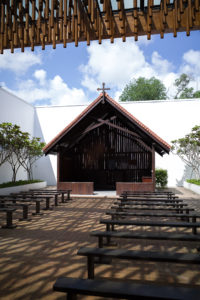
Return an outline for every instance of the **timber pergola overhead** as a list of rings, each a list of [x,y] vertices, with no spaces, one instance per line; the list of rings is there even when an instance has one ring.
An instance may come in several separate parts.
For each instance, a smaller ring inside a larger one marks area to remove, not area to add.
[[[86,41],[88,46],[91,40],[98,40],[100,44],[103,39],[109,39],[113,43],[115,38],[121,37],[125,42],[126,37],[134,36],[136,41],[140,35],[146,35],[149,40],[152,34],[159,34],[162,39],[165,33],[172,33],[176,37],[178,31],[185,31],[188,36],[191,30],[200,30],[200,0],[145,0],[47,0],[0,0],[0,53],[3,54],[3,49],[11,49],[12,54],[15,48],[21,48],[22,52],[26,47],[30,47],[33,52],[35,46],[41,46],[44,51],[46,45],[52,45],[55,50],[57,44],[63,44],[64,48],[69,43],[74,42],[76,47],[80,41]]]

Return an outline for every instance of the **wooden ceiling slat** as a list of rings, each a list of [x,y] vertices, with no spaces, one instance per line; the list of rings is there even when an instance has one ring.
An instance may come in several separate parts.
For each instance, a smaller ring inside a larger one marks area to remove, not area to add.
[[[15,48],[21,48],[22,52],[26,47],[30,47],[33,52],[35,46],[41,46],[44,50],[46,45],[52,44],[53,48],[56,48],[56,44],[62,43],[65,48],[68,43],[74,42],[76,47],[82,41],[86,41],[88,46],[91,40],[98,40],[100,44],[104,38],[114,42],[114,38],[122,38],[124,42],[127,37],[134,36],[136,41],[140,35],[146,35],[149,40],[152,34],[159,34],[162,39],[165,33],[172,32],[175,38],[179,31],[185,31],[186,35],[190,35],[190,30],[200,30],[200,0],[179,0],[171,2],[170,0],[162,0],[159,4],[152,0],[142,1],[132,0],[132,8],[126,9],[124,0],[105,1],[101,0],[70,0],[21,0],[17,1],[11,0],[0,1],[0,51],[2,54],[4,49],[10,49],[13,53]],[[117,10],[112,9],[115,5],[117,3]]]
[[[137,4],[137,0],[134,0],[134,4],[133,2],[134,8],[134,13],[133,11],[134,15],[133,15],[134,17],[134,33],[135,41],[139,40],[138,39],[138,15]]]

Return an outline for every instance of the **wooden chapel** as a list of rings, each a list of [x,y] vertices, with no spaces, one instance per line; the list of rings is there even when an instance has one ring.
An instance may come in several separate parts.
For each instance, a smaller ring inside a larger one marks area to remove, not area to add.
[[[124,109],[120,104],[114,101],[105,91],[95,100],[73,121],[67,126],[51,141],[45,146],[43,150],[45,154],[57,154],[57,189],[72,189],[72,193],[79,194],[93,194],[93,190],[116,190],[117,194],[121,193],[123,190],[142,191],[155,191],[155,152],[161,155],[170,152],[170,145],[168,144],[146,126]]]

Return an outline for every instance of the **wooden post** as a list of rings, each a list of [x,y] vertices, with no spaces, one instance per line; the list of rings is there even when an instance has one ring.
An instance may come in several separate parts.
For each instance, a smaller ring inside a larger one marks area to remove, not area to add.
[[[156,145],[152,144],[152,179],[153,187],[153,191],[155,191],[155,146]]]
[[[60,152],[58,152],[57,155],[57,190],[59,185],[60,179]]]
[[[87,259],[88,271],[88,278],[90,279],[94,279],[94,257],[93,257],[89,255]]]

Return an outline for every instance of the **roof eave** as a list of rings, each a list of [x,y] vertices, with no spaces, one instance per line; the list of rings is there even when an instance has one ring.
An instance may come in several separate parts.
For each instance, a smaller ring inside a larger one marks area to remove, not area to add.
[[[81,113],[68,125],[60,132],[56,135],[56,137],[51,140],[43,149],[44,154],[46,155],[50,154],[51,149],[59,142],[66,133],[70,130],[80,121],[100,102],[103,95],[102,92],[85,110]]]

